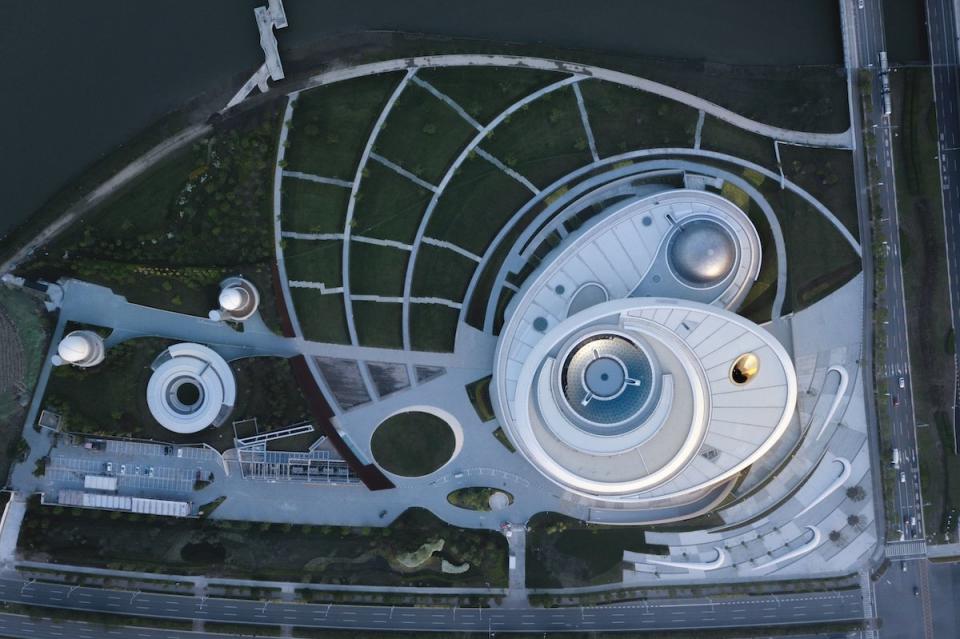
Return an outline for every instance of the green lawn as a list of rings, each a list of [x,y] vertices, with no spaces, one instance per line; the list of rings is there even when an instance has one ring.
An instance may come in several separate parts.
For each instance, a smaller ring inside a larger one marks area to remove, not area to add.
[[[404,280],[410,253],[406,250],[354,241],[350,245],[350,261],[349,268],[351,294],[377,295],[395,297],[402,297],[404,290]]]
[[[454,433],[445,421],[431,414],[420,412],[406,412],[392,416],[376,427],[371,440],[371,451],[378,464],[386,470],[397,475],[412,477],[424,476],[437,470],[447,462],[453,453],[455,444]]]
[[[939,543],[947,541],[944,535],[948,515],[954,513],[954,526],[960,503],[960,458],[955,454],[952,427],[952,410],[954,383],[954,359],[943,218],[937,154],[937,123],[929,69],[900,70],[892,79],[895,98],[894,113],[899,115],[900,135],[894,138],[904,291],[909,333],[914,410],[918,426],[918,441],[926,534]],[[889,378],[886,389],[878,379],[879,390],[895,393],[896,380]],[[948,541],[957,542],[955,534]]]
[[[287,169],[332,178],[353,180],[365,144],[382,109],[401,77],[398,72],[364,77],[323,86],[301,93],[295,105],[285,158]]]
[[[291,294],[298,320],[305,339],[313,341],[345,344],[350,342],[346,321],[343,296],[339,294],[322,294],[317,289],[293,288]]]
[[[506,585],[507,544],[503,536],[493,531],[462,529],[446,524],[423,509],[409,509],[387,528],[359,528],[328,526],[307,526],[207,519],[190,520],[41,506],[34,499],[29,506],[17,548],[28,557],[64,564],[165,573],[322,583],[392,586],[482,586],[487,582],[496,587]],[[425,542],[444,539],[444,549],[416,570],[406,570],[396,563],[396,556],[414,551]],[[440,570],[441,557],[455,564],[470,563],[470,570],[461,574],[444,574]]]
[[[708,115],[705,119],[701,134],[701,148],[705,150],[717,151],[759,164],[773,171],[777,171],[777,165],[774,144],[772,139],[749,132]]]
[[[474,155],[465,160],[440,199],[427,226],[426,233],[429,237],[448,241],[476,254],[481,255],[503,225],[533,194],[521,184],[478,155]]]
[[[787,251],[788,289],[783,313],[795,312],[807,307],[823,298],[844,284],[862,270],[861,260],[850,245],[819,212],[794,193],[779,190],[779,186],[768,180],[761,187],[778,216],[783,232]]]
[[[425,69],[418,72],[418,76],[452,99],[481,124],[486,124],[512,104],[537,90],[554,82],[562,80],[566,74],[528,69],[508,67],[460,67],[456,68]]]
[[[460,303],[464,296],[471,277],[477,265],[475,261],[448,249],[421,243],[417,256],[412,286],[412,294],[416,297],[438,297]]]
[[[282,184],[283,195],[281,224],[284,231],[307,233],[342,233],[351,190],[340,186],[318,183],[295,178],[285,177]]]
[[[477,132],[460,114],[447,104],[416,84],[409,83],[397,100],[377,138],[375,152],[406,169],[431,184],[438,184],[450,164]]]
[[[527,587],[535,588],[572,587],[618,582],[622,579],[621,568],[624,550],[657,554],[666,554],[666,547],[646,544],[643,529],[635,527],[591,525],[556,513],[544,512],[533,516],[528,523],[529,530],[526,548]]]
[[[579,84],[599,155],[605,157],[636,149],[668,147],[693,147],[698,115],[697,110],[666,98],[613,83],[596,80],[588,80]]]
[[[770,321],[773,301],[775,297],[778,269],[776,248],[772,231],[766,217],[757,204],[753,202],[745,192],[727,181],[722,188],[722,194],[744,210],[757,231],[762,248],[761,263],[757,278],[737,312],[758,324]],[[765,178],[754,172],[745,170],[743,174],[755,184],[765,182]]]
[[[481,144],[482,148],[528,179],[539,188],[544,188],[559,178],[592,161],[586,135],[573,89],[566,87],[547,94],[513,114],[490,133]]]
[[[343,242],[339,240],[301,240],[289,238],[282,239],[284,260],[288,280],[299,281],[319,282],[328,287],[339,287],[342,283],[342,252]]]
[[[412,243],[424,212],[433,193],[374,160],[367,164],[357,196],[354,213],[352,232],[357,235],[397,241],[405,243]]]
[[[859,238],[859,225],[853,169],[853,160],[851,151],[785,145],[781,145],[780,150],[784,173],[786,177],[808,192],[812,194],[834,213],[855,238]]]
[[[365,346],[399,349],[403,349],[402,332],[402,304],[394,303],[359,301],[353,300],[354,319],[360,345]]]
[[[415,350],[443,352],[453,352],[459,315],[459,311],[443,305],[435,304],[410,304],[410,323],[411,347]]]

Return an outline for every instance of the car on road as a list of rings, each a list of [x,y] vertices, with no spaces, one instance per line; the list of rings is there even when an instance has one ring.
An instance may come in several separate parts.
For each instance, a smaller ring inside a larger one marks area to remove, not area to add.
[[[904,377],[900,377],[898,383],[900,389],[904,389],[905,387],[905,379]]]
[[[907,566],[905,561],[901,561],[901,570],[902,572],[906,572],[907,570]]]
[[[913,593],[915,597],[919,597],[919,591],[918,587],[915,586],[913,589]]]
[[[139,465],[136,465],[134,469],[134,473],[135,475],[139,475],[141,470]]]
[[[864,0],[858,0],[858,9],[864,9]]]
[[[906,481],[906,476],[905,472],[901,472],[900,477],[900,483],[905,483]]]
[[[154,467],[150,466],[147,466],[144,470],[144,474],[149,477],[153,477],[154,475]]]
[[[105,465],[105,470],[108,474],[113,472],[113,463],[111,462],[106,462]]]
[[[125,474],[126,472],[126,466],[125,464],[121,464],[119,470],[120,474]]]
[[[899,406],[899,399],[897,396],[893,396],[893,406]]]

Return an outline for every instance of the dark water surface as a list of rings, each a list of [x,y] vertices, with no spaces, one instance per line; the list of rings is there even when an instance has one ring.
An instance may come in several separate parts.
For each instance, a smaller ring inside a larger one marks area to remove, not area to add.
[[[252,8],[266,0],[84,0],[0,0],[0,58],[5,64],[0,103],[0,235],[33,212],[45,200],[85,168],[167,112],[199,94],[236,88],[262,60]],[[286,0],[290,27],[279,35],[283,51],[308,46],[329,35],[363,30],[388,29],[597,49],[637,55],[703,59],[734,64],[840,64],[842,59],[837,0],[468,0]]]

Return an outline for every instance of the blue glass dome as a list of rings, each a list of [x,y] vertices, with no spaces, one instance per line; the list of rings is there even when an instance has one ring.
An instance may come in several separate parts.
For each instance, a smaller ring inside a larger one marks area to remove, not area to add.
[[[622,336],[614,334],[591,335],[570,349],[562,365],[560,376],[561,391],[570,409],[583,420],[602,427],[619,425],[638,415],[645,405],[652,391],[653,369],[648,357],[638,345]],[[587,429],[602,435],[604,429]],[[617,434],[611,430],[608,434]]]

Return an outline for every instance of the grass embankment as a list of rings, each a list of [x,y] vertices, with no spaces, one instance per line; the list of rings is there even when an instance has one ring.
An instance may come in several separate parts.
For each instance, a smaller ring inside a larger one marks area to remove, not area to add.
[[[438,184],[452,162],[477,132],[464,118],[445,102],[418,85],[411,83],[406,87],[394,106],[386,125],[379,132],[374,149],[376,153],[397,164],[430,184]]]
[[[577,102],[572,88],[565,87],[546,94],[512,114],[491,132],[481,143],[482,148],[540,188],[544,188],[557,179],[578,168],[591,162],[592,158]]]
[[[40,302],[23,292],[0,286],[0,450],[6,454],[0,455],[0,481],[5,482],[12,462],[26,457],[26,443],[20,436],[27,408],[32,397],[49,343],[51,329],[51,321]]]
[[[530,531],[527,538],[526,553],[527,586],[533,588],[549,588],[583,586],[617,582],[622,579],[621,567],[624,550],[657,554],[666,554],[666,547],[646,544],[643,530],[635,527],[591,525],[556,513],[540,513],[531,518],[528,524]]]
[[[404,412],[389,418],[378,426],[372,435],[371,446],[372,453],[378,464],[389,472],[399,475],[413,477],[426,475],[435,471],[450,459],[455,447],[454,433],[444,420],[431,414],[420,412]]]
[[[276,328],[270,267],[273,260],[271,197],[273,182],[272,166],[280,117],[280,103],[274,102],[218,124],[210,136],[158,164],[109,201],[96,208],[20,269],[22,273],[53,279],[62,276],[74,276],[108,286],[132,302],[203,316],[215,305],[219,281],[228,275],[241,274],[253,280],[264,298],[260,308],[267,322]]]
[[[955,523],[960,501],[960,458],[955,454],[951,412],[954,396],[954,339],[951,328],[944,222],[939,176],[936,112],[929,69],[900,69],[892,78],[893,90],[900,99],[893,112],[900,115],[899,135],[894,138],[897,184],[897,201],[900,220],[901,257],[910,349],[912,384],[917,431],[926,533],[937,542],[944,542],[946,520],[952,514]],[[897,381],[895,376],[888,380],[888,392],[894,392]]]
[[[302,395],[294,380],[287,361],[279,358],[258,358],[239,360],[231,364],[238,385],[237,402],[228,422],[217,428],[208,428],[195,435],[180,436],[164,428],[154,420],[146,403],[146,388],[153,360],[172,342],[157,338],[139,338],[115,346],[101,365],[87,370],[61,366],[52,371],[43,404],[62,414],[67,431],[118,437],[133,437],[173,443],[206,443],[221,451],[233,446],[232,420],[256,417],[261,431],[275,430],[308,418],[309,412]]]
[[[487,582],[496,587],[506,584],[507,543],[502,536],[495,532],[454,528],[422,509],[409,509],[387,528],[359,528],[324,526],[304,526],[205,519],[185,520],[43,506],[33,499],[29,506],[17,548],[26,556],[56,563],[153,572],[322,583],[421,586],[482,586]],[[417,550],[426,542],[444,539],[443,549],[416,569],[404,569],[396,560],[397,556]],[[442,558],[454,564],[470,563],[470,570],[459,574],[441,573],[440,566]]]
[[[638,149],[676,147],[691,148],[694,143],[698,114],[697,110],[674,101],[646,92],[608,82],[589,80],[579,84],[600,158]]]

